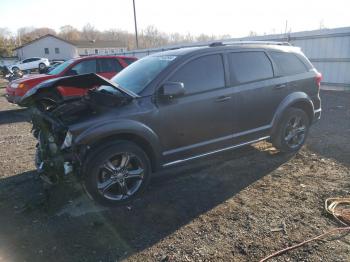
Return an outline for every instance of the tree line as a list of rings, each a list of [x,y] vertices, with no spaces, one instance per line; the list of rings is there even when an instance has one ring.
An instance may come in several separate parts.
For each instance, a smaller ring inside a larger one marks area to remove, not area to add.
[[[81,40],[109,40],[117,42],[122,47],[126,47],[131,50],[136,48],[135,34],[121,29],[112,29],[101,31],[97,29],[91,24],[87,24],[80,30],[70,25],[63,25],[57,32],[53,29],[45,27],[40,28],[28,27],[18,28],[17,35],[13,35],[7,28],[0,28],[0,56],[4,57],[13,55],[13,49],[47,34],[55,35],[68,41]],[[208,41],[218,39],[232,38],[230,35],[210,35],[202,34],[195,36],[190,34],[170,33],[160,32],[155,26],[151,25],[138,32],[139,48],[152,48],[166,45],[188,43],[202,41]]]

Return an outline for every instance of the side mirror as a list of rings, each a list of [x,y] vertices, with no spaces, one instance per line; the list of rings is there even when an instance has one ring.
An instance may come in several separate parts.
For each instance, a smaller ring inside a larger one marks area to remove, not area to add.
[[[184,85],[182,82],[165,82],[160,89],[160,96],[166,98],[171,99],[182,96],[185,94],[185,90]]]

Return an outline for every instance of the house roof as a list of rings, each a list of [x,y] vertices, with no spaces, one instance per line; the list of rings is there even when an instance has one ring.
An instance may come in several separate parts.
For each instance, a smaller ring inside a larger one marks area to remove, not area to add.
[[[71,42],[54,35],[50,34],[45,34],[47,35],[42,36],[24,44],[13,49],[14,50],[16,50],[28,45],[29,45],[44,38],[49,37],[53,37],[59,40],[67,43],[71,45],[75,45]]]
[[[69,41],[54,35],[50,34],[46,34],[46,35],[40,37],[15,48],[12,50],[16,50],[40,40],[47,37],[53,37],[59,40],[67,43],[71,45],[75,46],[79,48],[118,48],[123,47],[115,41],[103,40],[75,40]]]
[[[79,48],[118,48],[122,47],[120,44],[115,41],[103,40],[74,40],[76,41],[71,41],[72,44]]]

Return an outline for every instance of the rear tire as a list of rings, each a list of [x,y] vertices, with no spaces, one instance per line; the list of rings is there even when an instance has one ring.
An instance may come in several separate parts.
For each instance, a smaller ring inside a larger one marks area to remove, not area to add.
[[[38,67],[39,71],[41,70],[42,71],[46,69],[46,65],[44,63],[40,63],[39,65],[39,69]]]
[[[108,145],[93,152],[86,160],[88,160],[84,169],[83,180],[84,187],[90,197],[101,204],[108,206],[116,206],[124,204],[132,200],[144,191],[150,179],[151,171],[151,167],[150,162],[146,154],[143,150],[133,143],[125,141],[120,141],[109,145]]]
[[[276,148],[282,152],[289,153],[297,152],[304,144],[306,140],[309,130],[310,125],[310,121],[305,111],[300,109],[291,107],[286,110],[279,122],[277,126],[276,132],[272,136],[272,143]]]

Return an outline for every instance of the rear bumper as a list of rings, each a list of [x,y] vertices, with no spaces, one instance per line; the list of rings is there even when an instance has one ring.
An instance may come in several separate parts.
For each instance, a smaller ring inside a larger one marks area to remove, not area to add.
[[[321,116],[321,111],[322,111],[321,107],[318,109],[314,110],[314,114],[313,123],[315,123],[320,120]]]

